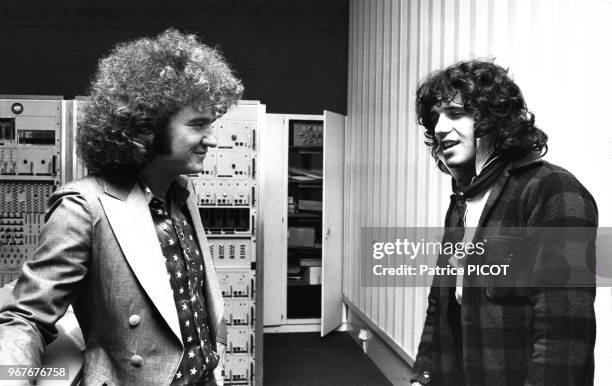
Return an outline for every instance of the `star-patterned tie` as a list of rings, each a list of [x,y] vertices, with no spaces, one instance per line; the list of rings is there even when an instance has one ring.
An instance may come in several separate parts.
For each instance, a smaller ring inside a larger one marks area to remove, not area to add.
[[[175,301],[184,345],[184,354],[171,385],[182,385],[200,382],[208,376],[217,365],[219,358],[217,354],[213,349],[210,339],[206,306],[202,291],[204,284],[204,273],[202,256],[190,220],[186,214],[179,209],[174,210],[171,216],[162,201],[153,197],[149,205],[167,267],[168,275]]]

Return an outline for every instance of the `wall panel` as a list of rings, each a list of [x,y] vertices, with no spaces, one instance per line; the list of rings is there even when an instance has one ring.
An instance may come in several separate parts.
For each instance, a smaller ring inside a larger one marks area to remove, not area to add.
[[[562,0],[553,4],[543,0],[351,0],[350,5],[349,38],[349,80],[346,146],[345,211],[345,261],[344,296],[385,333],[398,347],[408,362],[416,353],[424,318],[428,288],[403,288],[365,287],[360,278],[360,233],[362,227],[441,226],[450,193],[449,178],[438,172],[425,146],[422,131],[415,123],[414,102],[418,82],[430,72],[459,60],[477,57],[495,58],[497,63],[511,69],[511,74],[522,88],[530,109],[536,112],[538,125],[549,134],[551,149],[547,158],[566,167],[580,178],[599,201],[602,225],[612,225],[611,204],[612,182],[593,172],[593,164],[603,167],[607,176],[612,175],[612,118],[608,112],[612,102],[609,91],[612,87],[606,69],[612,68],[612,56],[609,39],[612,34],[612,2],[604,0]],[[610,324],[610,288],[600,291],[598,302],[599,323]],[[609,332],[598,335],[598,364],[612,359],[609,342],[604,349],[599,341],[610,342]],[[581,127],[588,128],[590,135],[577,135]],[[598,378],[608,370],[598,365]],[[388,231],[382,231],[381,237],[389,237]]]

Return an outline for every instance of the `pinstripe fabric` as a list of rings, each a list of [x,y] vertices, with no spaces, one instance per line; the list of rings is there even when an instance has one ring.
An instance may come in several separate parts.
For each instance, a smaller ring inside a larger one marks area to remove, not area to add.
[[[497,286],[494,279],[479,283],[480,277],[471,277],[464,282],[463,305],[458,307],[453,295],[454,288],[435,287],[441,281],[453,278],[436,278],[430,292],[426,320],[414,368],[417,374],[414,379],[426,384],[439,385],[591,385],[593,381],[593,351],[595,339],[594,288],[522,287],[510,288]],[[542,282],[551,268],[563,266],[570,272],[585,272],[594,262],[594,240],[596,235],[597,217],[596,203],[590,194],[573,175],[564,169],[544,161],[535,155],[529,155],[523,159],[512,163],[494,185],[481,217],[475,239],[502,240],[505,253],[521,243],[521,239],[512,239],[502,234],[505,227],[590,227],[587,236],[579,242],[575,239],[553,243],[541,242],[534,246],[531,264],[534,282]],[[437,263],[444,266],[448,263],[442,256]]]

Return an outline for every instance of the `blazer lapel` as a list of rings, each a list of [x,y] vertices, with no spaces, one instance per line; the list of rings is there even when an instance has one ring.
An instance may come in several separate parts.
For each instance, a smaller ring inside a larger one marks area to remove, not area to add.
[[[100,195],[100,200],[110,224],[126,259],[141,285],[170,328],[181,342],[182,341],[177,311],[172,290],[170,285],[166,266],[157,235],[144,194],[136,182],[127,196],[123,195],[111,190],[107,190],[108,195]]]

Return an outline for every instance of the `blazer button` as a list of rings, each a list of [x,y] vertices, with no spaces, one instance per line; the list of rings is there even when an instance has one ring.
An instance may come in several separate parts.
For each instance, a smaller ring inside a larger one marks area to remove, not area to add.
[[[130,360],[132,365],[139,367],[141,366],[143,362],[143,358],[139,355],[133,355]]]
[[[130,326],[134,327],[138,325],[140,323],[141,319],[139,315],[138,315],[135,314],[130,316],[128,321],[130,325]]]

